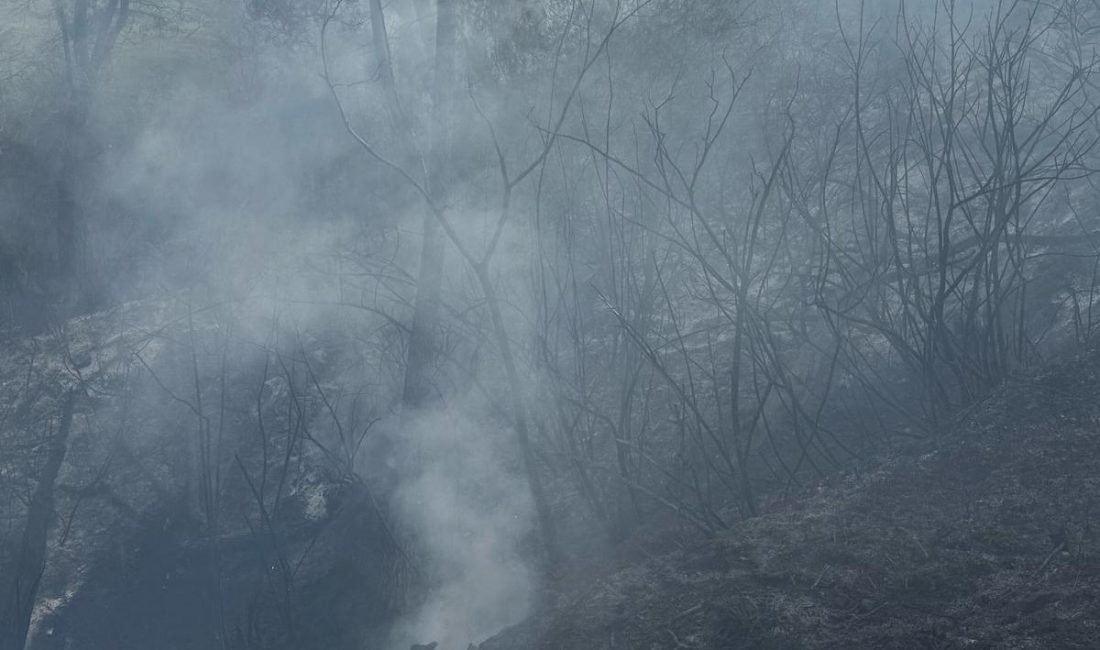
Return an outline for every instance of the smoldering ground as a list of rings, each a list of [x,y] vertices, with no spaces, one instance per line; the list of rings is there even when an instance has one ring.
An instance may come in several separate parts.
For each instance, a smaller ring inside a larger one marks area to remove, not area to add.
[[[537,584],[529,555],[525,558],[524,547],[533,529],[534,516],[528,488],[507,431],[485,416],[458,404],[406,417],[398,452],[406,469],[396,492],[397,518],[412,536],[416,560],[430,577],[426,598],[416,611],[396,623],[389,648],[404,650],[415,642],[438,641],[441,648],[465,648],[522,619],[529,611]]]

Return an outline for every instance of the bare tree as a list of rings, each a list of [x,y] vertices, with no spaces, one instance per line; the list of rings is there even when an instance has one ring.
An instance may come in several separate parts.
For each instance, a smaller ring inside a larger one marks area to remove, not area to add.
[[[64,56],[65,98],[61,115],[63,148],[58,179],[57,251],[60,274],[79,307],[92,307],[97,302],[91,277],[92,270],[84,242],[84,217],[80,184],[86,173],[91,154],[88,124],[101,74],[120,36],[131,18],[131,0],[54,0],[53,5]]]

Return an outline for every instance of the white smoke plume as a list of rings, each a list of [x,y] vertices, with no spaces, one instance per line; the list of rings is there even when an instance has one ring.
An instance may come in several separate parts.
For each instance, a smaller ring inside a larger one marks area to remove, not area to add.
[[[534,516],[528,487],[514,459],[505,452],[511,432],[455,408],[446,408],[409,418],[402,439],[408,470],[395,498],[403,524],[418,541],[420,559],[433,582],[427,600],[418,611],[395,626],[389,647],[395,650],[407,650],[412,643],[438,642],[440,650],[465,648],[524,618],[529,612],[535,588],[534,574],[521,552],[521,540],[532,531]]]

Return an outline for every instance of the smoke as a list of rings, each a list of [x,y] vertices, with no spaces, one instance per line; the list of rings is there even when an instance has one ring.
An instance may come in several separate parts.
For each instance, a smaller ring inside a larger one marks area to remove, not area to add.
[[[361,313],[342,312],[331,306],[339,301],[326,260],[361,229],[390,222],[405,232],[419,232],[422,210],[402,204],[403,194],[387,204],[377,190],[389,178],[370,165],[340,127],[329,96],[317,85],[315,60],[282,71],[283,82],[298,90],[264,89],[255,101],[235,103],[210,90],[187,86],[172,94],[128,147],[114,154],[101,182],[115,200],[163,229],[161,249],[140,262],[139,281],[167,288],[205,286],[215,299],[233,301],[237,335],[263,341],[275,313],[283,324],[332,337],[343,327],[369,329]],[[465,648],[526,617],[534,594],[534,574],[523,557],[520,543],[534,528],[529,489],[517,460],[513,434],[488,415],[480,400],[470,398],[404,420],[395,438],[398,471],[389,496],[401,535],[411,541],[420,568],[430,583],[419,609],[393,626],[389,646],[405,650],[412,644],[438,640],[441,648]],[[334,394],[381,382],[386,370],[375,363],[348,369],[346,358],[334,382]],[[495,215],[474,211],[462,214],[463,235],[471,240],[486,237]],[[500,264],[519,265],[516,235],[509,232],[501,247]],[[462,293],[462,260],[449,255],[448,264],[456,273],[446,291]],[[333,67],[349,70],[343,76],[355,80],[354,61],[337,60]],[[367,482],[379,483],[374,466],[360,468]],[[354,358],[355,351],[346,347],[337,354]],[[115,281],[113,290],[124,294],[128,288]],[[414,263],[398,250],[402,266]],[[455,133],[456,141],[470,134]]]
[[[432,580],[427,598],[416,612],[395,625],[388,647],[405,650],[413,643],[439,642],[441,650],[466,648],[523,619],[531,608],[536,576],[522,556],[521,542],[532,530],[534,519],[529,490],[515,458],[507,452],[510,432],[457,406],[426,412],[407,420],[401,450],[407,469],[394,499],[403,525],[416,539],[420,563]]]
[[[338,308],[349,285],[357,289],[370,283],[339,249],[370,236],[391,265],[414,269],[422,208],[414,192],[393,190],[394,177],[373,163],[344,132],[327,88],[318,77],[318,54],[313,49],[280,53],[264,45],[247,48],[232,34],[239,56],[166,38],[152,63],[142,39],[121,42],[95,111],[96,165],[88,171],[87,236],[110,300],[223,306],[218,313],[228,324],[211,347],[238,345],[242,366],[259,343],[268,345],[276,326],[328,339],[323,347],[343,357],[320,369],[335,394],[370,393],[371,407],[385,413],[393,395],[367,384],[399,386],[374,351],[391,340],[364,342],[379,327],[366,312]],[[526,617],[538,585],[521,545],[533,532],[533,508],[512,432],[501,425],[481,400],[459,398],[459,402],[406,418],[396,439],[399,472],[390,498],[401,534],[407,538],[429,585],[418,609],[393,626],[388,645],[404,650],[413,642],[438,641],[441,649],[467,647]],[[361,31],[333,29],[329,36],[333,69],[348,104],[366,114],[356,125],[379,140],[384,151],[401,150],[403,133],[387,131],[386,111],[367,110],[390,99],[374,97]],[[426,88],[431,68],[424,63],[411,19],[395,11],[391,25],[405,86]],[[454,220],[475,248],[489,239],[496,216],[478,202],[493,203],[476,187],[456,189],[454,195],[476,205]],[[474,159],[489,152],[485,128],[478,126],[451,133],[458,166],[492,170],[482,175],[496,182],[495,169]],[[508,230],[493,261],[498,274],[520,278],[524,269],[519,232]],[[391,291],[369,291],[372,306],[405,320],[413,289],[404,281]],[[191,371],[166,355],[159,366],[150,349],[145,356],[170,386],[185,385]],[[462,260],[448,252],[451,274],[445,290],[463,299],[469,279]],[[411,233],[412,244],[377,243],[383,230]],[[34,36],[53,34],[49,15],[35,24]],[[159,384],[144,406],[153,412],[162,403]],[[200,359],[209,375],[219,362],[210,354]],[[254,437],[247,418],[241,418],[241,439]],[[499,108],[491,98],[481,98],[490,115]],[[423,93],[410,92],[409,104],[423,103]],[[145,91],[154,82],[161,92]]]

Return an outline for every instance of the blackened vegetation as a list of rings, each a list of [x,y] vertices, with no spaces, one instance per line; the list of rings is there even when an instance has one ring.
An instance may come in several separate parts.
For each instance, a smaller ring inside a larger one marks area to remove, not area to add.
[[[1095,348],[1069,361],[1011,381],[991,397],[966,410],[935,439],[907,445],[873,459],[769,509],[769,513],[702,544],[671,531],[639,537],[623,549],[629,556],[595,580],[565,586],[548,613],[481,645],[481,649],[657,647],[724,648],[988,648],[1091,648],[1100,632],[1100,535],[1095,521],[1100,508],[1100,355]]]
[[[467,647],[525,619],[485,648],[1085,647],[1096,634],[1096,338],[1100,331],[1099,99],[1100,6],[1090,0],[861,1],[577,0],[270,0],[133,3],[128,0],[29,0],[0,10],[0,648],[403,648],[428,639],[442,650]]]

